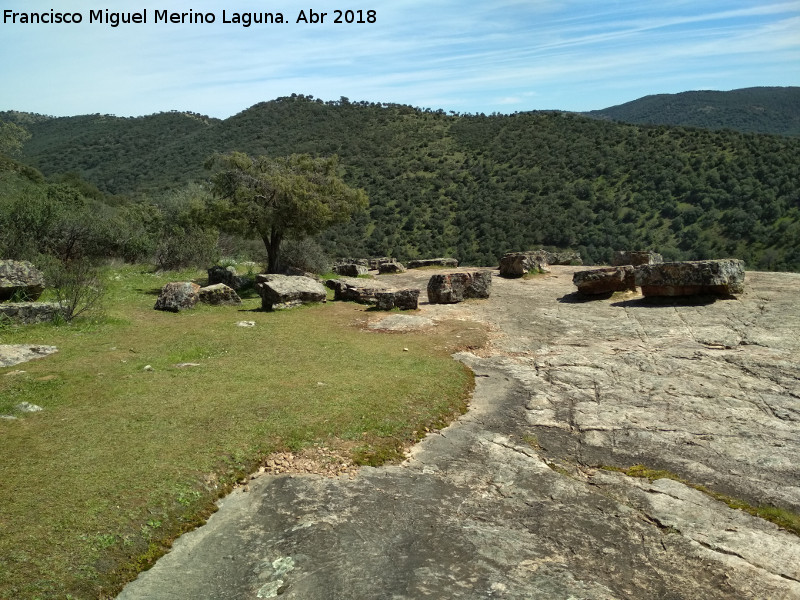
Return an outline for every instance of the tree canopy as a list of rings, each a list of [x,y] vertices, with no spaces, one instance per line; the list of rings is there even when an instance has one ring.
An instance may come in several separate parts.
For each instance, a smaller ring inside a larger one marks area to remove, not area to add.
[[[279,254],[281,242],[288,238],[296,239],[317,234],[332,225],[347,221],[354,211],[366,209],[368,202],[366,193],[361,189],[350,188],[339,175],[339,157],[315,158],[307,154],[293,154],[287,157],[250,156],[239,151],[215,156],[205,166],[216,170],[212,180],[212,191],[218,199],[211,213],[224,229],[240,233],[257,235],[264,241],[268,258],[267,271],[272,273],[279,269]]]

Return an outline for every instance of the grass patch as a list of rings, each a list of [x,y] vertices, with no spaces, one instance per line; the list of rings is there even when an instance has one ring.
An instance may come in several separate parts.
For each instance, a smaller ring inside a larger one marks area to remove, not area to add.
[[[694,484],[667,470],[660,470],[652,469],[640,464],[624,469],[611,466],[602,466],[601,469],[610,471],[619,472],[631,477],[645,478],[652,482],[658,479],[666,478],[674,480],[702,492],[734,509],[738,509],[771,522],[788,531],[800,536],[800,515],[787,510],[771,506],[753,506],[741,500],[713,491],[702,485]]]
[[[548,272],[540,269],[532,269],[523,274],[522,277],[523,280],[533,279],[537,279],[548,274]]]
[[[272,313],[258,311],[259,299],[245,300],[242,307],[202,307],[176,314],[154,311],[155,291],[168,281],[202,279],[202,272],[150,273],[127,266],[107,273],[109,295],[104,318],[79,319],[68,325],[3,326],[0,342],[56,345],[60,352],[43,359],[0,370],[0,413],[26,400],[45,409],[0,422],[0,598],[108,598],[159,557],[178,535],[203,523],[214,510],[213,502],[254,469],[271,453],[342,440],[356,448],[353,458],[364,465],[393,460],[427,428],[440,427],[465,409],[465,400],[474,383],[470,371],[450,358],[455,342],[480,344],[477,331],[456,339],[453,327],[469,327],[463,323],[416,333],[382,333],[361,329],[365,307],[350,303],[331,303]],[[236,327],[239,320],[256,321],[254,328]],[[200,363],[197,367],[177,368],[180,362]],[[26,373],[5,376],[16,369]]]

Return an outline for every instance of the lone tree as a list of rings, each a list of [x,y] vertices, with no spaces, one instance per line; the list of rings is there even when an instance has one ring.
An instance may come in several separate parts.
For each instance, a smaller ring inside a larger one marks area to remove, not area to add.
[[[305,153],[276,158],[265,156],[251,157],[239,151],[224,155],[216,155],[206,163],[206,168],[217,169],[212,178],[212,190],[218,201],[213,212],[222,228],[247,234],[257,234],[264,242],[268,257],[267,273],[278,272],[281,241],[288,238],[296,239],[315,234],[334,224],[347,221],[354,211],[368,207],[366,192],[349,187],[338,175],[338,157],[314,158]]]

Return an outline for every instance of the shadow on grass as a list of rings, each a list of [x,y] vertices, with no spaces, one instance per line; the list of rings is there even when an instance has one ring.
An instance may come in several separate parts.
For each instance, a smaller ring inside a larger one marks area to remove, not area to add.
[[[163,287],[158,287],[149,289],[139,288],[135,288],[135,291],[138,292],[148,295],[157,296],[159,296],[161,292],[162,288]]]

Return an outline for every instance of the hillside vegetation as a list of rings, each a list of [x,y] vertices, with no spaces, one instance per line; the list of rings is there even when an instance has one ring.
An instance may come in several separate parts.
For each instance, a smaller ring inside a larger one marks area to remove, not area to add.
[[[800,133],[800,87],[755,87],[728,91],[691,91],[674,94],[651,95],[620,105],[584,113],[588,116],[636,124],[672,125],[698,127],[712,129],[729,129],[747,133],[765,133],[798,137]]]
[[[201,165],[210,154],[234,150],[277,156],[299,153],[340,156],[346,182],[369,193],[370,208],[347,224],[330,230],[320,240],[332,255],[392,255],[402,260],[448,254],[470,264],[493,265],[504,252],[546,246],[577,249],[588,263],[608,262],[613,250],[646,248],[662,252],[667,259],[742,257],[750,268],[800,271],[800,140],[783,136],[615,123],[567,113],[535,112],[506,115],[459,115],[390,104],[321,100],[295,95],[256,105],[224,121],[189,113],[166,113],[133,119],[98,115],[57,118],[3,112],[0,117],[24,125],[32,135],[20,158],[50,177],[72,171],[97,186],[111,203],[132,219],[165,193],[210,178]]]

